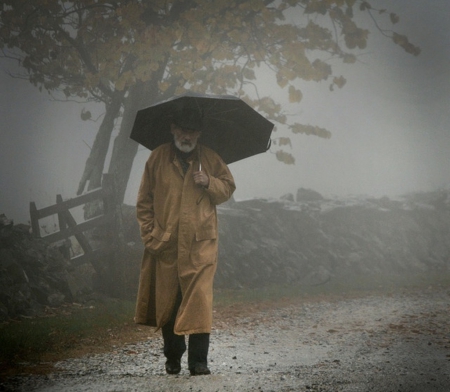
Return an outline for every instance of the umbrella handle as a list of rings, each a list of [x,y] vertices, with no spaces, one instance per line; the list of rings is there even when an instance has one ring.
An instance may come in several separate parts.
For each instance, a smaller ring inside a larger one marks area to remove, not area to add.
[[[200,148],[199,146],[198,155],[199,167],[199,171],[202,171],[201,156]],[[205,193],[203,188],[203,191],[199,198],[198,199],[196,203],[198,205],[199,205],[203,198]]]

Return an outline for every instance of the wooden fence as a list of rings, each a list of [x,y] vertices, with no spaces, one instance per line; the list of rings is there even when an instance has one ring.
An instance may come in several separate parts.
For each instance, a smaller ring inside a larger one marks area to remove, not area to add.
[[[117,241],[120,234],[120,226],[116,207],[115,198],[114,185],[112,176],[106,174],[103,176],[102,187],[77,197],[63,201],[61,194],[56,196],[56,204],[38,210],[34,202],[30,202],[30,215],[33,237],[44,239],[47,243],[54,243],[65,240],[66,244],[70,237],[74,236],[77,240],[84,253],[77,256],[69,256],[70,260],[73,265],[78,265],[90,262],[99,274],[102,269],[98,262],[99,258],[112,251],[101,247],[97,249],[93,249],[92,245],[84,233],[87,231],[101,226],[109,236],[116,237]],[[70,209],[94,202],[99,200],[103,202],[103,214],[92,218],[78,224],[70,211]],[[42,235],[39,220],[57,214],[58,220],[59,231],[46,235]],[[113,246],[118,243],[113,240],[110,244]]]

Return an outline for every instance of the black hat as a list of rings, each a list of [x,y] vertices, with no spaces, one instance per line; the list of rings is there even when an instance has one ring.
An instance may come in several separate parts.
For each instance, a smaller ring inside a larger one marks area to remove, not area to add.
[[[199,108],[184,107],[184,108],[178,111],[174,114],[173,119],[174,124],[182,128],[185,128],[191,130],[202,131],[202,114]]]

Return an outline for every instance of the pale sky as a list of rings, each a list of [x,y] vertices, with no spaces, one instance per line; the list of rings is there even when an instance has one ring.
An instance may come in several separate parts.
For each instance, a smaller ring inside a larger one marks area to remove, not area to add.
[[[448,19],[450,4],[447,0],[373,0],[373,5],[386,7],[401,16],[401,22],[395,27],[423,50],[418,58],[407,54],[371,29],[373,42],[359,58],[360,63],[341,68],[348,84],[341,90],[328,92],[328,82],[322,85],[315,83],[305,84],[304,98],[300,105],[285,107],[289,112],[299,116],[295,121],[326,127],[333,133],[332,138],[327,140],[311,136],[291,135],[296,164],[291,167],[277,161],[269,152],[229,166],[237,182],[236,200],[258,197],[279,197],[303,187],[313,189],[327,196],[365,195],[379,197],[386,195],[392,197],[409,192],[433,190],[450,185],[450,44],[450,26]],[[25,81],[14,80],[2,73],[0,79],[2,86],[0,93],[1,136],[0,151],[0,211],[17,223],[29,221],[29,202],[34,200],[39,208],[54,204],[57,192],[65,198],[74,197],[79,180],[100,122],[81,122],[80,113],[84,105],[55,102]],[[140,148],[129,184],[126,199],[127,204],[133,204],[144,163],[149,154],[148,150]],[[270,94],[274,92],[268,77],[261,77],[260,88]]]

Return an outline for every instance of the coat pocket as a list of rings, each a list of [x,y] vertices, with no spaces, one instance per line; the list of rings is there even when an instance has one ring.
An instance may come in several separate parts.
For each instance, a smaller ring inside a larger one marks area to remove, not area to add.
[[[195,237],[195,241],[192,246],[191,253],[192,260],[193,264],[197,266],[213,264],[217,261],[217,230],[214,228],[204,228],[197,231]]]
[[[154,254],[158,254],[160,253],[169,247],[172,233],[164,231],[159,226],[155,226],[152,231],[149,240],[145,243],[145,247],[149,250],[150,253]]]
[[[203,228],[205,229],[201,229],[196,232],[196,241],[211,240],[213,240],[217,238],[217,230],[214,228]]]

